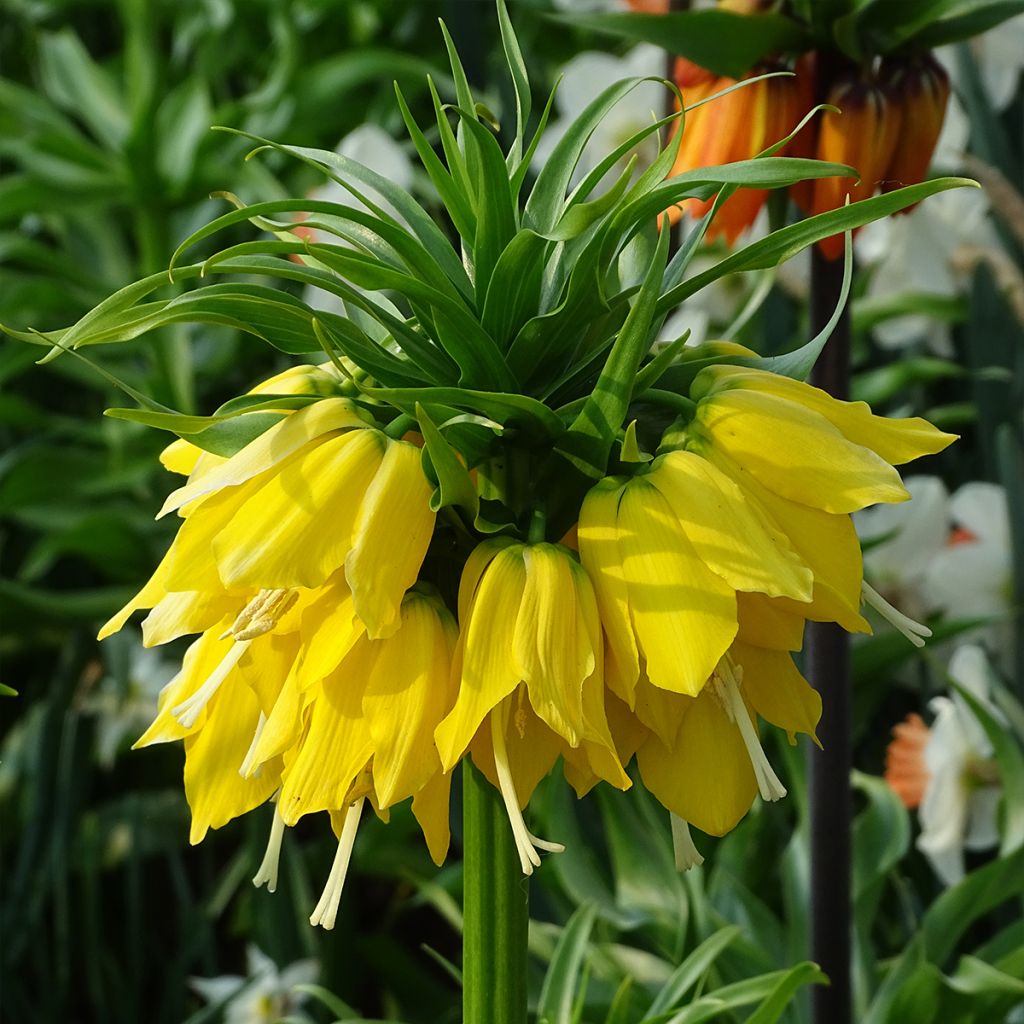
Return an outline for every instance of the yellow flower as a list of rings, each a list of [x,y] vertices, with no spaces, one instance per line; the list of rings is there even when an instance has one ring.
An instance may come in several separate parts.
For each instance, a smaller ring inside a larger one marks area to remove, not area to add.
[[[404,596],[398,628],[387,639],[369,639],[341,573],[316,590],[261,591],[235,617],[226,617],[192,643],[180,674],[165,688],[156,720],[135,746],[180,739],[185,741],[185,790],[192,812],[191,842],[199,842],[207,832],[275,797],[276,805],[268,852],[255,880],[274,888],[283,831],[307,813],[327,810],[338,825],[339,852],[314,923],[333,924],[362,804],[368,797],[379,814],[411,797],[432,856],[439,864],[447,853],[449,776],[443,774],[433,738],[435,728],[453,704],[451,665],[457,627],[438,598],[415,590]]]
[[[690,395],[697,399],[696,414],[686,429],[685,448],[707,460],[739,486],[747,502],[782,531],[814,576],[812,601],[799,605],[788,599],[779,600],[780,607],[815,621],[835,621],[851,632],[870,631],[860,611],[861,600],[869,600],[886,615],[892,614],[864,584],[859,543],[848,513],[876,503],[901,502],[910,498],[893,466],[945,449],[956,438],[919,418],[895,419],[876,416],[864,402],[843,402],[803,382],[755,369],[725,365],[707,368],[697,376]]]
[[[398,627],[398,611],[403,594],[415,582],[432,533],[435,516],[429,504],[432,487],[420,468],[420,449],[371,427],[348,400],[332,397],[295,411],[228,459],[207,467],[170,495],[161,514],[178,510],[185,520],[172,546],[144,590],[103,628],[101,637],[119,629],[135,609],[153,607],[157,622],[167,617],[154,607],[167,599],[188,633],[204,627],[228,596],[235,597],[264,589],[316,588],[342,566],[358,612],[372,638],[386,636]]]
[[[736,642],[724,656],[697,697],[666,693],[660,695],[660,726],[637,751],[637,761],[644,783],[656,798],[678,818],[712,835],[722,835],[733,828],[748,809],[758,791],[764,800],[778,800],[787,792],[771,767],[757,736],[757,715],[788,732],[793,743],[797,732],[813,735],[821,710],[821,698],[800,675],[788,652],[766,649]]]
[[[594,582],[610,652],[609,685],[631,706],[641,667],[656,687],[696,696],[735,637],[737,628],[737,590],[807,601],[812,596],[812,575],[784,534],[747,502],[738,485],[713,465],[692,452],[675,451],[655,459],[650,470],[628,480],[610,477],[591,490],[582,504],[578,534],[582,563]]]
[[[474,759],[501,789],[526,873],[539,863],[535,848],[552,848],[528,833],[520,813],[531,791],[563,749],[576,750],[588,769],[623,789],[630,785],[617,756],[605,713],[603,673],[603,641],[597,606],[590,580],[568,548],[550,543],[521,543],[497,537],[476,547],[462,575],[459,597],[460,636],[454,663],[459,692],[453,708],[434,732],[443,768],[449,772],[474,741]]]

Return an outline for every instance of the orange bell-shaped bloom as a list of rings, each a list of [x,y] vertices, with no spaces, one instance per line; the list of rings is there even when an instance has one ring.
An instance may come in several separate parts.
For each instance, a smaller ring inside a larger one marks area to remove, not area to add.
[[[887,60],[882,64],[881,77],[889,102],[900,111],[899,131],[889,167],[881,184],[882,191],[887,192],[923,181],[927,175],[932,156],[943,124],[950,88],[948,75],[930,53],[908,61]]]
[[[672,174],[752,158],[792,130],[802,112],[803,91],[796,78],[765,78],[689,111],[685,120],[682,141]],[[723,204],[708,230],[708,239],[724,236],[730,244],[755,220],[767,197],[767,191],[760,189],[740,189]],[[738,80],[723,76],[717,77],[686,59],[679,59],[673,72],[688,107],[713,94],[736,84]],[[688,200],[667,212],[673,223],[680,218],[680,209],[696,219],[705,216],[714,200]],[[770,69],[761,67],[751,70],[743,79],[755,78]]]
[[[822,160],[847,164],[858,169],[860,177],[829,177],[814,180],[809,214],[815,215],[842,207],[848,194],[852,202],[873,196],[886,178],[895,151],[900,128],[901,110],[889,101],[887,93],[872,76],[859,69],[839,77],[829,92],[827,101],[839,109],[841,113],[827,112],[822,116],[818,133],[816,157]],[[838,258],[844,250],[843,235],[837,234],[819,242],[820,250],[830,259]]]

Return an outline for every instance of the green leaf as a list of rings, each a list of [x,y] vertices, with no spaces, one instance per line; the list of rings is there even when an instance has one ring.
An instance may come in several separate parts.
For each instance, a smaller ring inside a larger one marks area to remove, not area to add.
[[[889,872],[898,864],[909,848],[911,836],[909,819],[906,809],[885,780],[854,771],[851,777],[852,785],[867,797],[867,806],[856,818],[853,828],[853,896],[855,912],[859,927],[869,928],[874,918],[882,888]]]
[[[472,251],[473,257],[477,306],[482,306],[487,292],[494,266],[502,252],[517,230],[518,214],[504,158],[495,136],[466,111],[455,108],[470,138],[474,140],[479,159],[477,169],[475,204],[477,219]]]
[[[165,97],[157,110],[154,135],[156,140],[155,164],[162,178],[174,189],[181,188],[192,176],[197,155],[201,144],[211,128],[212,112],[206,82],[197,74],[186,79]]]
[[[503,351],[538,307],[543,280],[544,258],[547,251],[547,241],[533,231],[524,228],[516,234],[502,252],[493,270],[481,317],[481,325]]]
[[[0,682],[0,696],[9,697],[18,697],[18,691],[7,685]]]
[[[397,82],[394,87],[400,110],[408,132],[423,165],[458,233],[464,239],[469,240],[473,238],[477,224],[470,198],[454,180],[451,172],[444,166],[413,117]],[[444,120],[442,111],[439,115],[439,124]]]
[[[516,130],[515,139],[509,154],[509,169],[514,170],[522,156],[522,148],[532,104],[532,97],[526,65],[507,11],[505,0],[498,0],[497,11],[502,44],[513,85],[516,99]]]
[[[606,361],[596,385],[559,448],[560,452],[586,474],[598,480],[604,474],[612,444],[626,416],[638,367],[645,354],[665,266],[671,232],[662,230],[659,234],[655,255],[644,282]]]
[[[429,460],[428,476],[436,481],[438,487],[431,499],[431,508],[435,511],[448,506],[462,508],[469,522],[476,520],[479,509],[479,497],[468,470],[455,451],[447,442],[422,405],[416,402],[415,412],[425,444],[424,450]]]
[[[720,10],[700,10],[651,15],[637,13],[615,14],[572,14],[571,21],[574,26],[615,34],[636,41],[648,42],[684,57],[720,75],[739,78],[763,58],[778,51],[803,51],[810,42],[806,30],[791,19],[775,14],[742,15]]]
[[[596,908],[591,904],[585,904],[574,913],[564,929],[545,977],[537,1008],[538,1024],[574,1024],[573,1007],[578,982],[596,915]]]
[[[783,1006],[789,1002],[797,989],[803,985],[827,983],[827,978],[814,963],[804,962],[791,968],[757,976],[743,981],[723,986],[691,1003],[687,1008],[675,1013],[663,1013],[655,1017],[647,1017],[641,1024],[702,1024],[706,1021],[719,1019],[731,1010],[757,1003],[768,1006],[768,1020],[778,1019],[770,1016],[775,1010],[779,1000],[784,1000]]]
[[[558,416],[544,404],[528,396],[512,393],[489,392],[458,388],[419,388],[411,389],[365,388],[364,392],[368,397],[382,400],[410,415],[414,415],[417,401],[428,408],[438,404],[478,412],[508,428],[520,429],[534,440],[548,443],[564,434],[565,428]]]
[[[747,1024],[776,1024],[799,989],[808,984],[829,984],[828,979],[816,964],[805,963],[796,966],[778,981],[768,996],[747,1020]]]
[[[742,929],[736,925],[729,925],[719,929],[697,946],[673,972],[670,978],[657,994],[648,1011],[648,1017],[677,1007],[683,998],[705,977],[718,957],[741,933]]]
[[[934,48],[967,39],[987,31],[1024,12],[1024,0],[950,0],[942,16],[934,20],[930,19],[921,30],[901,41],[916,48]]]
[[[108,73],[93,60],[74,31],[68,28],[56,33],[42,35],[39,40],[39,71],[43,89],[57,105],[80,118],[100,140],[113,150],[119,150],[127,137],[130,125],[124,102]]]
[[[593,132],[610,110],[631,91],[648,78],[630,78],[610,85],[597,96],[572,123],[557,144],[538,175],[526,204],[523,221],[524,225],[545,236],[552,231],[560,218],[566,194],[581,155]]]
[[[783,228],[735,252],[715,266],[669,290],[660,299],[656,308],[659,313],[670,310],[708,284],[727,274],[773,267],[820,240],[884,217],[942,191],[960,187],[978,187],[977,183],[969,179],[946,177],[905,187],[886,194],[849,204],[841,208],[808,218]]]
[[[217,129],[248,138],[266,147],[292,156],[319,169],[340,185],[352,189],[351,181],[355,181],[372,189],[389,203],[405,221],[411,231],[463,294],[472,294],[472,288],[458,255],[437,225],[409,193],[392,182],[356,161],[331,151],[305,147],[286,146],[249,133],[221,127]],[[361,195],[361,201],[378,216],[386,220],[387,215],[368,198]]]

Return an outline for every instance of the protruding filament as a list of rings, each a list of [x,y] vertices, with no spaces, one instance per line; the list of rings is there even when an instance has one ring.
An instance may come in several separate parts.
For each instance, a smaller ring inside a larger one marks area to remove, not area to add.
[[[676,869],[682,873],[694,867],[703,864],[704,859],[695,845],[690,832],[688,822],[674,814],[670,814],[675,864]]]
[[[864,601],[877,612],[916,647],[924,647],[925,639],[932,636],[932,631],[926,626],[912,619],[898,610],[869,585],[866,581],[862,581],[862,596]]]
[[[522,816],[509,765],[504,735],[504,727],[507,710],[502,708],[491,712],[490,716],[493,752],[499,787],[514,836],[523,872],[529,876],[540,863],[538,848],[550,852],[564,852],[564,846],[537,838],[530,833]]]
[[[274,812],[270,834],[264,856],[256,874],[252,880],[254,886],[259,887],[266,884],[268,892],[272,893],[276,892],[280,855],[285,825],[275,804]]]
[[[348,807],[329,877],[319,902],[309,919],[311,925],[319,925],[327,930],[333,929],[356,836],[362,808],[365,798],[359,798],[356,802]]]
[[[719,681],[720,692],[727,712],[738,727],[752,765],[760,794],[764,800],[774,802],[786,796],[787,791],[773,770],[763,750],[756,730],[739,689],[742,676],[740,666],[734,666],[726,656],[716,671]]]
[[[258,773],[259,766],[254,765],[255,753],[267,720],[265,713],[261,711],[259,717],[252,741],[239,769],[239,774],[244,778],[249,778]]]
[[[172,714],[182,727],[191,729],[200,714],[248,648],[250,641],[235,642],[208,678],[193,695],[172,709]]]

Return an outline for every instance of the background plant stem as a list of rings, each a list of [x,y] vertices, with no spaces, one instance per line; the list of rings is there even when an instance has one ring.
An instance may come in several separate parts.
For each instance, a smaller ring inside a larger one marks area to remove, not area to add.
[[[811,955],[831,980],[830,986],[816,986],[812,994],[814,1024],[849,1024],[851,1017],[851,808],[850,773],[851,767],[849,646],[847,634],[834,623],[809,623],[805,668],[809,680],[822,696],[823,709],[818,734],[824,749],[809,748],[809,796],[811,819]],[[839,399],[849,397],[850,322],[848,305],[811,374],[811,382]],[[817,334],[829,319],[840,296],[843,274],[843,260],[826,260],[815,247],[811,260],[811,337]]]
[[[463,1024],[525,1024],[527,1017],[527,957],[528,879],[523,876],[509,823],[498,791],[474,768],[468,758],[463,761],[464,887],[463,975]]]

